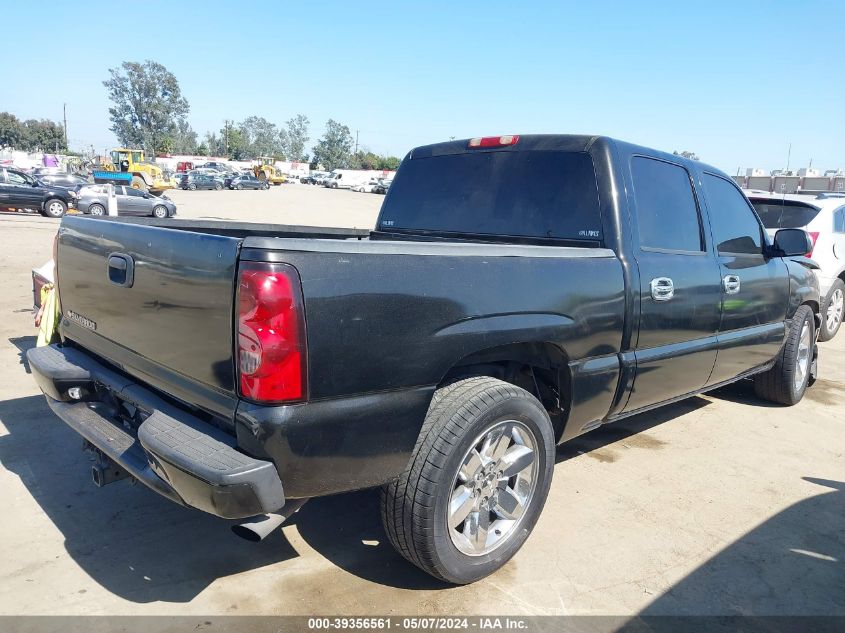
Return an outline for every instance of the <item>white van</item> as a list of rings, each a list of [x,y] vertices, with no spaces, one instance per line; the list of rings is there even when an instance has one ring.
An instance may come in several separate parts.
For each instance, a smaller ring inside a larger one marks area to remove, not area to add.
[[[338,169],[333,171],[328,179],[326,179],[324,186],[331,188],[345,188],[350,189],[358,185],[365,184],[374,177],[374,172],[370,170],[352,170]]]

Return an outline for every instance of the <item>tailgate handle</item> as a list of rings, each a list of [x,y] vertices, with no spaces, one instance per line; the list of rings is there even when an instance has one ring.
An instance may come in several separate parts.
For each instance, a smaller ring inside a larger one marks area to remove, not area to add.
[[[123,287],[132,287],[134,280],[134,262],[131,256],[119,253],[115,253],[110,255],[108,259],[108,277],[110,282]]]

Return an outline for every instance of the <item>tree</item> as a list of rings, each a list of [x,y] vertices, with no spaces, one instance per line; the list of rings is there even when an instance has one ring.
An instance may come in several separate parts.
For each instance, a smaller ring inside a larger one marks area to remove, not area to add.
[[[177,124],[175,130],[172,134],[173,144],[173,153],[178,154],[195,154],[197,147],[197,134],[185,119],[181,119]]]
[[[248,157],[248,149],[246,140],[243,133],[239,127],[235,127],[228,119],[224,124],[220,131],[221,136],[223,136],[227,157],[232,160],[242,160]]]
[[[313,148],[313,159],[315,163],[322,164],[324,168],[330,171],[344,167],[349,164],[354,142],[348,127],[329,118],[326,124],[326,128],[323,136]]]
[[[201,143],[196,149],[196,155],[203,156],[208,156],[209,151],[207,146],[205,143]]]
[[[250,116],[240,124],[239,129],[244,138],[248,154],[253,158],[257,156],[284,156],[284,139],[276,125],[259,116]]]
[[[683,157],[688,159],[695,160],[699,160],[699,156],[695,153],[690,151],[686,151],[678,152],[676,149],[673,153],[674,155]]]
[[[349,167],[353,169],[374,170],[379,169],[379,165],[381,157],[370,151],[364,151],[362,150],[353,155],[350,159],[349,163]]]
[[[64,132],[62,125],[45,119],[39,120],[31,119],[23,122],[23,136],[24,150],[31,151],[54,152],[65,149]]]
[[[6,112],[0,112],[0,148],[7,148],[25,150],[24,144],[25,132],[22,122],[13,114]]]
[[[310,123],[308,117],[302,114],[298,114],[286,122],[287,130],[287,156],[290,160],[295,161],[308,162],[308,157],[305,151],[305,146],[309,139],[308,127]]]
[[[109,110],[112,125],[111,129],[123,145],[154,150],[160,146],[160,139],[166,136],[172,136],[189,111],[189,104],[182,94],[176,77],[161,64],[148,60],[143,63],[123,62],[120,67],[108,70],[111,78],[103,82],[114,105]]]
[[[395,171],[399,166],[402,159],[394,156],[381,156],[379,164],[378,169]]]

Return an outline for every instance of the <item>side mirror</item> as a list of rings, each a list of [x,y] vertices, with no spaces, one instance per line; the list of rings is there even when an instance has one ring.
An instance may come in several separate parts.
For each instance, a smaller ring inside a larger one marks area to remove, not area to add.
[[[812,251],[813,245],[811,238],[806,231],[802,229],[789,228],[787,229],[781,229],[776,232],[773,241],[773,248],[777,253],[775,255],[785,257],[798,256],[802,256]]]

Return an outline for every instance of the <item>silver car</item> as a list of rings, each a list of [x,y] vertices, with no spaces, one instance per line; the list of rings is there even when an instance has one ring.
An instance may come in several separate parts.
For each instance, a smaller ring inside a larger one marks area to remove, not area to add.
[[[168,218],[176,215],[176,205],[166,196],[155,196],[149,193],[127,186],[114,186],[117,203],[118,216],[152,216],[158,218]],[[97,216],[107,215],[108,201],[107,185],[91,185],[80,188],[79,193],[78,208],[81,213]]]

